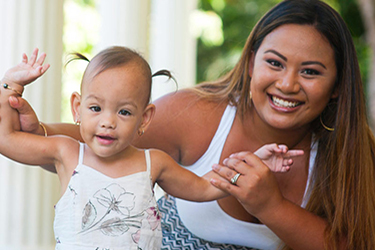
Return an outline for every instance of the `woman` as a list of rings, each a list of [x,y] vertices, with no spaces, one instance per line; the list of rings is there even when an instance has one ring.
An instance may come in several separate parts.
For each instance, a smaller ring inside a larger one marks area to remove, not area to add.
[[[213,168],[225,178],[232,181],[232,185],[216,180],[212,183],[234,195],[217,201],[205,203],[194,203],[171,198],[162,198],[159,203],[163,216],[164,249],[277,249],[285,243],[284,249],[375,249],[375,224],[374,139],[367,122],[364,96],[357,59],[350,32],[337,12],[321,1],[311,0],[287,0],[278,4],[261,19],[251,33],[244,48],[242,56],[233,70],[216,82],[204,83],[194,89],[182,90],[164,97],[156,101],[156,116],[148,131],[135,144],[141,147],[154,147],[164,150],[182,165],[201,175]],[[262,162],[251,153],[264,144],[273,142],[286,144],[289,148],[303,149],[306,154],[298,159],[287,173],[272,174]],[[22,99],[10,105],[19,109],[22,128],[27,131],[43,134],[30,107]],[[48,135],[60,133],[76,136],[79,131],[74,125],[46,125]],[[227,167],[215,164],[224,163]]]

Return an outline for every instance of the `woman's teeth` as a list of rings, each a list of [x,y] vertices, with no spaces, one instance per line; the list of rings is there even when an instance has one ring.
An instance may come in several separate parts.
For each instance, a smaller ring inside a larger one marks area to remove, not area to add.
[[[272,100],[275,105],[279,107],[291,108],[295,107],[299,105],[299,102],[292,102],[281,99],[274,96],[272,96]]]

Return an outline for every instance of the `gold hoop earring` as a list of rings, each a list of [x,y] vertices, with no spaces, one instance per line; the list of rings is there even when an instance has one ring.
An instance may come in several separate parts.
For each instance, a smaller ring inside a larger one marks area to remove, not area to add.
[[[144,134],[144,130],[142,129],[143,130],[138,130],[138,135],[141,136]]]
[[[324,129],[326,129],[328,131],[333,132],[334,130],[334,128],[331,128],[325,125],[322,120],[322,116],[320,114],[320,122]]]
[[[250,90],[249,95],[249,99],[251,103],[252,97],[252,92]]]
[[[79,119],[76,118],[75,121],[75,125],[79,126],[81,123],[79,120]]]

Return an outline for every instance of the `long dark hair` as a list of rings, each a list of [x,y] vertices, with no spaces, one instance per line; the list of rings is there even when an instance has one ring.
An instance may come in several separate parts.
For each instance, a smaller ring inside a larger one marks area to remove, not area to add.
[[[264,15],[254,28],[248,38],[241,57],[239,61],[231,71],[219,80],[198,85],[195,89],[202,97],[214,100],[228,101],[237,107],[239,115],[245,114],[250,108],[251,101],[249,97],[250,85],[249,64],[252,53],[256,53],[266,36],[278,27],[285,24],[312,25],[328,40],[334,51],[337,73],[335,87],[338,92],[338,98],[330,101],[321,115],[312,122],[311,126],[319,144],[310,189],[311,194],[306,209],[326,219],[328,223],[326,231],[326,249],[336,249],[341,238],[346,237],[347,249],[375,249],[375,180],[374,166],[375,158],[374,153],[375,147],[374,138],[368,124],[363,87],[356,52],[351,35],[345,23],[339,14],[327,4],[318,0],[285,0],[277,5]],[[332,127],[335,131],[328,131],[320,124],[320,117],[326,126]]]

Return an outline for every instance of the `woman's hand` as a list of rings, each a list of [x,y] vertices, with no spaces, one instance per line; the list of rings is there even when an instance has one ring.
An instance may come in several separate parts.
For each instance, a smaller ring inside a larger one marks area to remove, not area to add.
[[[44,131],[43,130],[39,124],[39,121],[37,116],[35,112],[27,101],[20,97],[13,96],[9,97],[9,102],[10,106],[18,111],[21,128],[22,131],[31,133],[36,134],[44,135]]]
[[[248,212],[260,220],[269,213],[272,213],[277,207],[283,203],[284,199],[281,193],[274,175],[271,171],[257,156],[250,152],[241,152],[232,155],[223,161],[223,165],[214,164],[213,170],[231,183],[216,179],[211,180],[211,183],[216,187],[232,195],[239,200],[239,201]],[[237,180],[233,182],[233,178],[238,173],[240,174]]]

